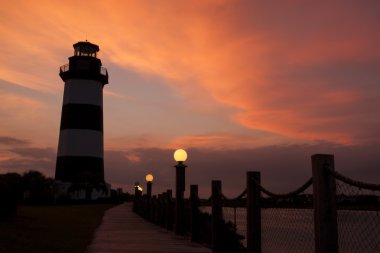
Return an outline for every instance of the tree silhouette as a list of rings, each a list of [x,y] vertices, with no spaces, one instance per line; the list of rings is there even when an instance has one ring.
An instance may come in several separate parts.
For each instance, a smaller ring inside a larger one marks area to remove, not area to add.
[[[22,179],[20,175],[16,173],[8,173],[6,174],[0,175],[0,218],[6,218],[14,216],[17,212],[18,203],[22,198],[22,188],[21,183]]]
[[[48,202],[52,201],[53,197],[53,190],[54,180],[50,178],[46,178],[41,172],[35,171],[29,171],[24,173],[22,177],[22,182],[24,193],[24,197],[26,202],[37,204]]]

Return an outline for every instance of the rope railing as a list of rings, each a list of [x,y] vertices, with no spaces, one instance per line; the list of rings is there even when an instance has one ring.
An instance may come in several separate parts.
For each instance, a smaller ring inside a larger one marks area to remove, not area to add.
[[[306,190],[309,186],[311,186],[313,182],[312,178],[311,178],[305,182],[305,183],[295,190],[284,194],[274,193],[268,190],[261,185],[257,182],[255,182],[262,192],[271,197],[282,198],[288,198],[293,197],[301,193]]]
[[[380,191],[380,184],[373,184],[360,181],[349,178],[330,168],[328,168],[328,172],[335,178],[347,184],[358,187],[359,188],[376,191]]]
[[[211,201],[212,197],[211,195],[210,197],[206,199],[202,199],[198,198],[199,204],[202,206],[207,206],[211,205]]]
[[[241,243],[246,246],[248,252],[283,252],[314,252],[323,253],[328,252],[337,253],[338,245],[342,252],[378,252],[379,238],[379,203],[380,185],[358,181],[345,176],[334,170],[334,159],[332,155],[313,155],[312,160],[312,172],[313,176],[296,189],[286,193],[280,193],[272,192],[260,184],[260,172],[255,171],[247,172],[247,183],[244,190],[234,198],[230,198],[223,194],[220,180],[212,180],[212,195],[207,198],[199,198],[197,185],[192,185],[189,201],[185,202],[185,232],[191,234],[191,239],[208,245],[218,252],[220,244],[232,243],[236,245]],[[148,219],[161,226],[164,219],[167,229],[171,230],[177,226],[174,220],[175,202],[170,195],[170,206],[164,208],[169,202],[164,196],[154,197],[145,203],[149,208],[147,212],[140,208],[136,210],[145,214]],[[139,196],[136,203],[141,204],[138,200],[144,198]],[[221,230],[220,223],[224,226],[225,230]],[[241,239],[239,235],[245,236],[246,240]],[[310,190],[311,185],[315,185],[314,189]],[[232,252],[239,252],[235,248]]]
[[[240,193],[237,197],[233,198],[229,198],[225,196],[222,192],[218,191],[219,195],[220,197],[221,195],[222,200],[225,201],[231,202],[235,201],[239,201],[240,200],[247,194],[247,190],[245,188],[242,193]],[[211,195],[209,198],[205,199],[199,199],[200,203],[204,205],[208,204],[211,205],[212,197]]]
[[[334,166],[325,164],[324,168],[326,172],[326,178],[331,178],[331,181],[335,181],[336,195],[336,209],[337,213],[336,217],[337,223],[337,236],[339,244],[339,252],[379,252],[380,242],[380,221],[379,217],[380,205],[379,199],[380,191],[380,184],[373,184],[352,179],[334,170]]]
[[[221,195],[223,200],[232,201],[237,201],[242,199],[247,193],[247,189],[244,189],[243,192],[236,197],[234,198],[230,198],[226,197],[222,192]]]

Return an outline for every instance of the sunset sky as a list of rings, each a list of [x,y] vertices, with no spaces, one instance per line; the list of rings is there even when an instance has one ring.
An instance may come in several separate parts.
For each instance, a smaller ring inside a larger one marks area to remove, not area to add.
[[[379,184],[380,177],[380,0],[315,1],[304,0],[274,1],[238,1],[216,0],[188,1],[169,0],[155,1],[9,1],[1,0],[0,15],[0,173],[39,170],[49,176],[54,175],[64,84],[58,75],[60,66],[68,63],[68,57],[73,56],[73,43],[87,40],[100,46],[99,57],[109,73],[109,85],[104,86],[105,181],[129,191],[135,181],[143,182],[148,171],[155,176],[155,191],[174,187],[173,151],[177,148],[188,149],[187,184],[198,184],[202,192],[208,195],[211,179],[223,179],[223,188],[232,195],[244,189],[245,172],[249,170],[261,170],[263,183],[273,190],[282,191],[292,190],[311,176],[310,155],[317,153],[335,154],[336,169],[353,178]]]

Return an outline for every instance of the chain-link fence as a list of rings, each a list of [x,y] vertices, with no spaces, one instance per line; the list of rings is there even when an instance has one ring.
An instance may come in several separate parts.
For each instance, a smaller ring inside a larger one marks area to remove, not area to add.
[[[198,189],[196,185],[191,186],[190,200],[186,202],[185,229],[186,234],[191,236],[192,240],[209,245],[214,252],[223,253],[251,252],[276,253],[280,252],[305,253],[313,252],[320,253],[380,253],[380,185],[366,183],[353,180],[342,175],[334,170],[334,157],[330,155],[312,155],[313,176],[297,189],[291,192],[284,194],[273,193],[262,186],[260,182],[260,172],[247,172],[247,182],[246,189],[235,198],[228,198],[223,194],[221,181],[212,181],[212,194],[210,198],[202,200],[198,198]],[[146,202],[149,207],[150,213],[145,211],[141,214],[148,214],[148,219],[170,229],[175,225],[173,221],[175,200],[171,198],[171,190]],[[143,210],[137,205],[136,212]],[[136,204],[141,204],[138,197]]]
[[[312,184],[312,180],[310,179],[299,188],[291,192],[284,194],[277,194],[270,191],[259,185],[260,191],[268,197],[262,198],[261,221],[261,245],[263,253],[291,252],[294,253],[305,253],[314,252],[314,227],[312,203],[312,195],[308,194],[310,187]]]
[[[339,252],[350,253],[375,253],[380,252],[380,185],[362,183],[345,177],[335,171],[331,174],[336,178],[337,210],[338,236]]]
[[[223,219],[228,222],[232,223],[235,229],[237,234],[242,237],[241,243],[246,247],[247,241],[246,243],[247,232],[246,228],[247,228],[246,204],[246,196],[247,192],[245,188],[239,195],[234,198],[229,198],[222,194],[223,204]]]
[[[246,245],[246,226],[247,228],[246,208],[244,207],[224,207],[223,210],[223,214],[224,220],[232,222],[236,228],[238,234],[244,236],[244,240],[242,242],[245,247]]]
[[[262,252],[266,253],[289,252],[296,253],[306,252],[304,253],[314,252],[314,237],[313,216],[312,209],[275,208],[266,208],[262,210]]]

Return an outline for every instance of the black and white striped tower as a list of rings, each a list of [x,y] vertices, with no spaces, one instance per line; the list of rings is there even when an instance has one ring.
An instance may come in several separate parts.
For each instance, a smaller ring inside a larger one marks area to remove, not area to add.
[[[103,157],[104,153],[103,136],[103,86],[108,83],[108,73],[106,69],[102,67],[101,60],[97,58],[98,46],[87,41],[74,44],[74,56],[69,57],[69,64],[60,67],[60,76],[65,83],[63,101],[58,149],[56,165],[55,179],[64,182],[78,182],[89,181],[93,183],[104,183],[104,162]]]

